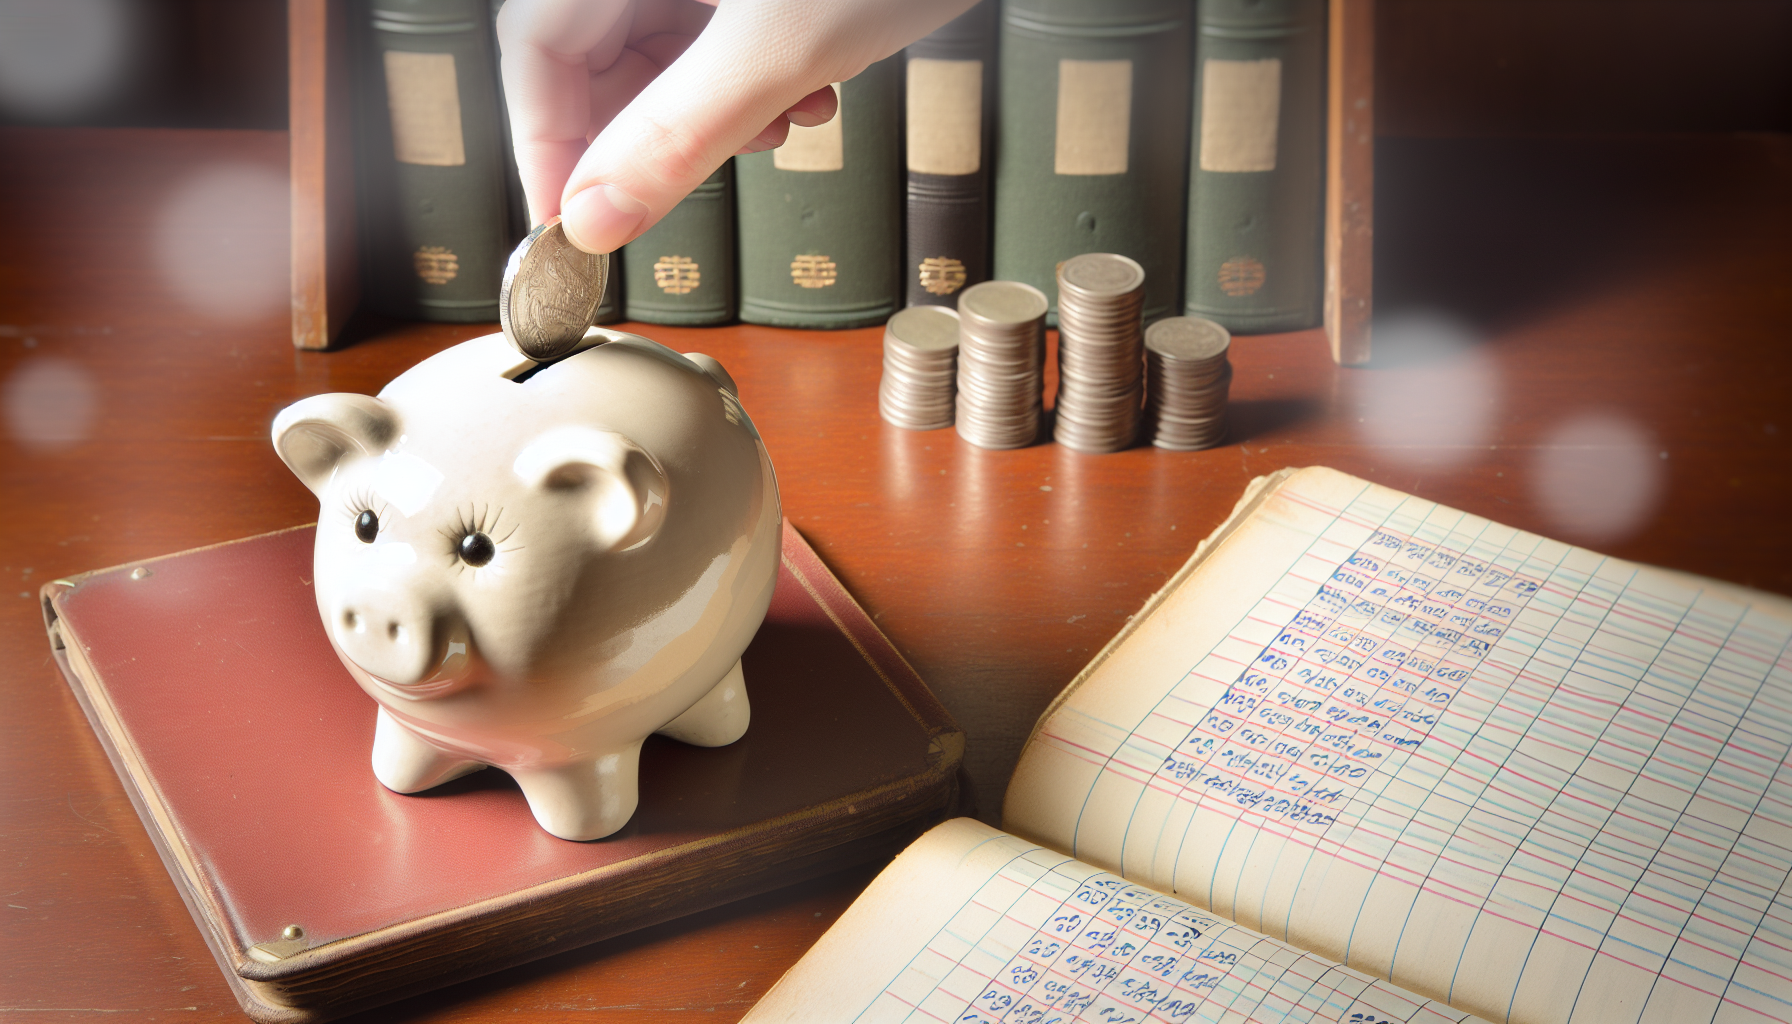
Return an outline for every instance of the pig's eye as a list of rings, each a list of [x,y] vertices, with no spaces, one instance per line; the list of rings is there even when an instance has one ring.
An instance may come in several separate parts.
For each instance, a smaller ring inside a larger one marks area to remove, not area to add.
[[[491,539],[484,532],[473,532],[464,536],[458,546],[459,556],[468,564],[475,567],[483,566],[490,562],[495,553],[495,547]]]
[[[372,544],[378,535],[379,526],[378,517],[370,510],[362,510],[355,519],[354,528],[357,538],[364,543]]]

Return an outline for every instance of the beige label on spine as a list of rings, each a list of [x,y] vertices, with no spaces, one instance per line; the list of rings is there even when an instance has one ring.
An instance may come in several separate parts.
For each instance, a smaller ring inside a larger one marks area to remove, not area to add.
[[[435,166],[462,166],[466,160],[453,54],[387,51],[383,53],[395,158],[402,163]]]
[[[785,143],[773,150],[774,167],[783,170],[809,172],[840,171],[844,166],[843,125],[843,110],[837,110],[835,116],[825,124],[814,127],[791,126]],[[837,83],[830,86],[835,92],[837,103],[840,89]]]
[[[1092,61],[1060,59],[1054,170],[1060,175],[1102,175],[1126,173],[1128,166],[1133,67],[1130,60]]]
[[[944,175],[966,175],[980,170],[982,127],[982,61],[915,58],[907,63],[906,131],[908,171]]]
[[[1280,58],[1244,61],[1208,59],[1202,67],[1201,133],[1199,167],[1211,172],[1256,172],[1276,169],[1281,73]]]

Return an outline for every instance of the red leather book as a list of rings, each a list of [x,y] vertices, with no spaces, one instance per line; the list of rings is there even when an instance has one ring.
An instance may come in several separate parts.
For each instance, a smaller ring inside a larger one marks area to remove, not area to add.
[[[579,843],[557,839],[537,827],[518,789],[502,771],[481,771],[417,796],[385,791],[369,768],[376,707],[352,682],[326,640],[311,588],[313,529],[302,527],[95,572],[43,588],[53,651],[245,1012],[262,1022],[317,1022],[893,853],[953,810],[964,736],[914,672],[787,522],[781,572],[767,620],[743,659],[754,719],[744,739],[710,750],[652,736],[642,754],[640,808],[625,829],[602,841]]]

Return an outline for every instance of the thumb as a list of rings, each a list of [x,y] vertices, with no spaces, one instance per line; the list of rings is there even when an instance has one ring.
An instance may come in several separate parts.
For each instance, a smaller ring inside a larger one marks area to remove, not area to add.
[[[610,252],[643,233],[726,160],[772,126],[781,131],[783,114],[809,94],[862,68],[834,68],[838,60],[815,61],[816,43],[833,34],[812,22],[794,31],[789,19],[767,18],[777,5],[724,5],[682,55],[654,79],[603,129],[575,166],[562,196],[561,217],[568,238],[587,252]],[[834,5],[816,4],[818,12]]]

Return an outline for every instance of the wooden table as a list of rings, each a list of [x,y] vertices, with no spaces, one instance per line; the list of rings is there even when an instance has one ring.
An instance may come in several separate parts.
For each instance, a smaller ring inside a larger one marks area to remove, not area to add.
[[[1325,464],[1512,524],[1635,558],[1792,594],[1792,139],[1706,136],[1591,140],[1382,141],[1380,153],[1377,368],[1335,368],[1317,331],[1243,339],[1234,344],[1233,441],[1210,452],[1082,455],[1048,444],[1010,452],[979,451],[948,431],[904,433],[876,418],[880,331],[642,328],[673,347],[712,353],[731,369],[777,463],[786,512],[965,726],[980,814],[996,821],[1005,778],[1037,713],[1225,516],[1249,478],[1287,465]],[[487,328],[395,325],[336,353],[295,353],[286,343],[286,137],[280,133],[0,128],[0,537],[0,1011],[40,1024],[66,1020],[243,1019],[47,650],[35,592],[55,577],[310,521],[317,505],[271,452],[266,430],[280,407],[317,391],[374,391],[415,360]],[[737,1019],[848,904],[870,874],[861,870],[788,889],[439,992],[376,1014],[381,1021]]]

